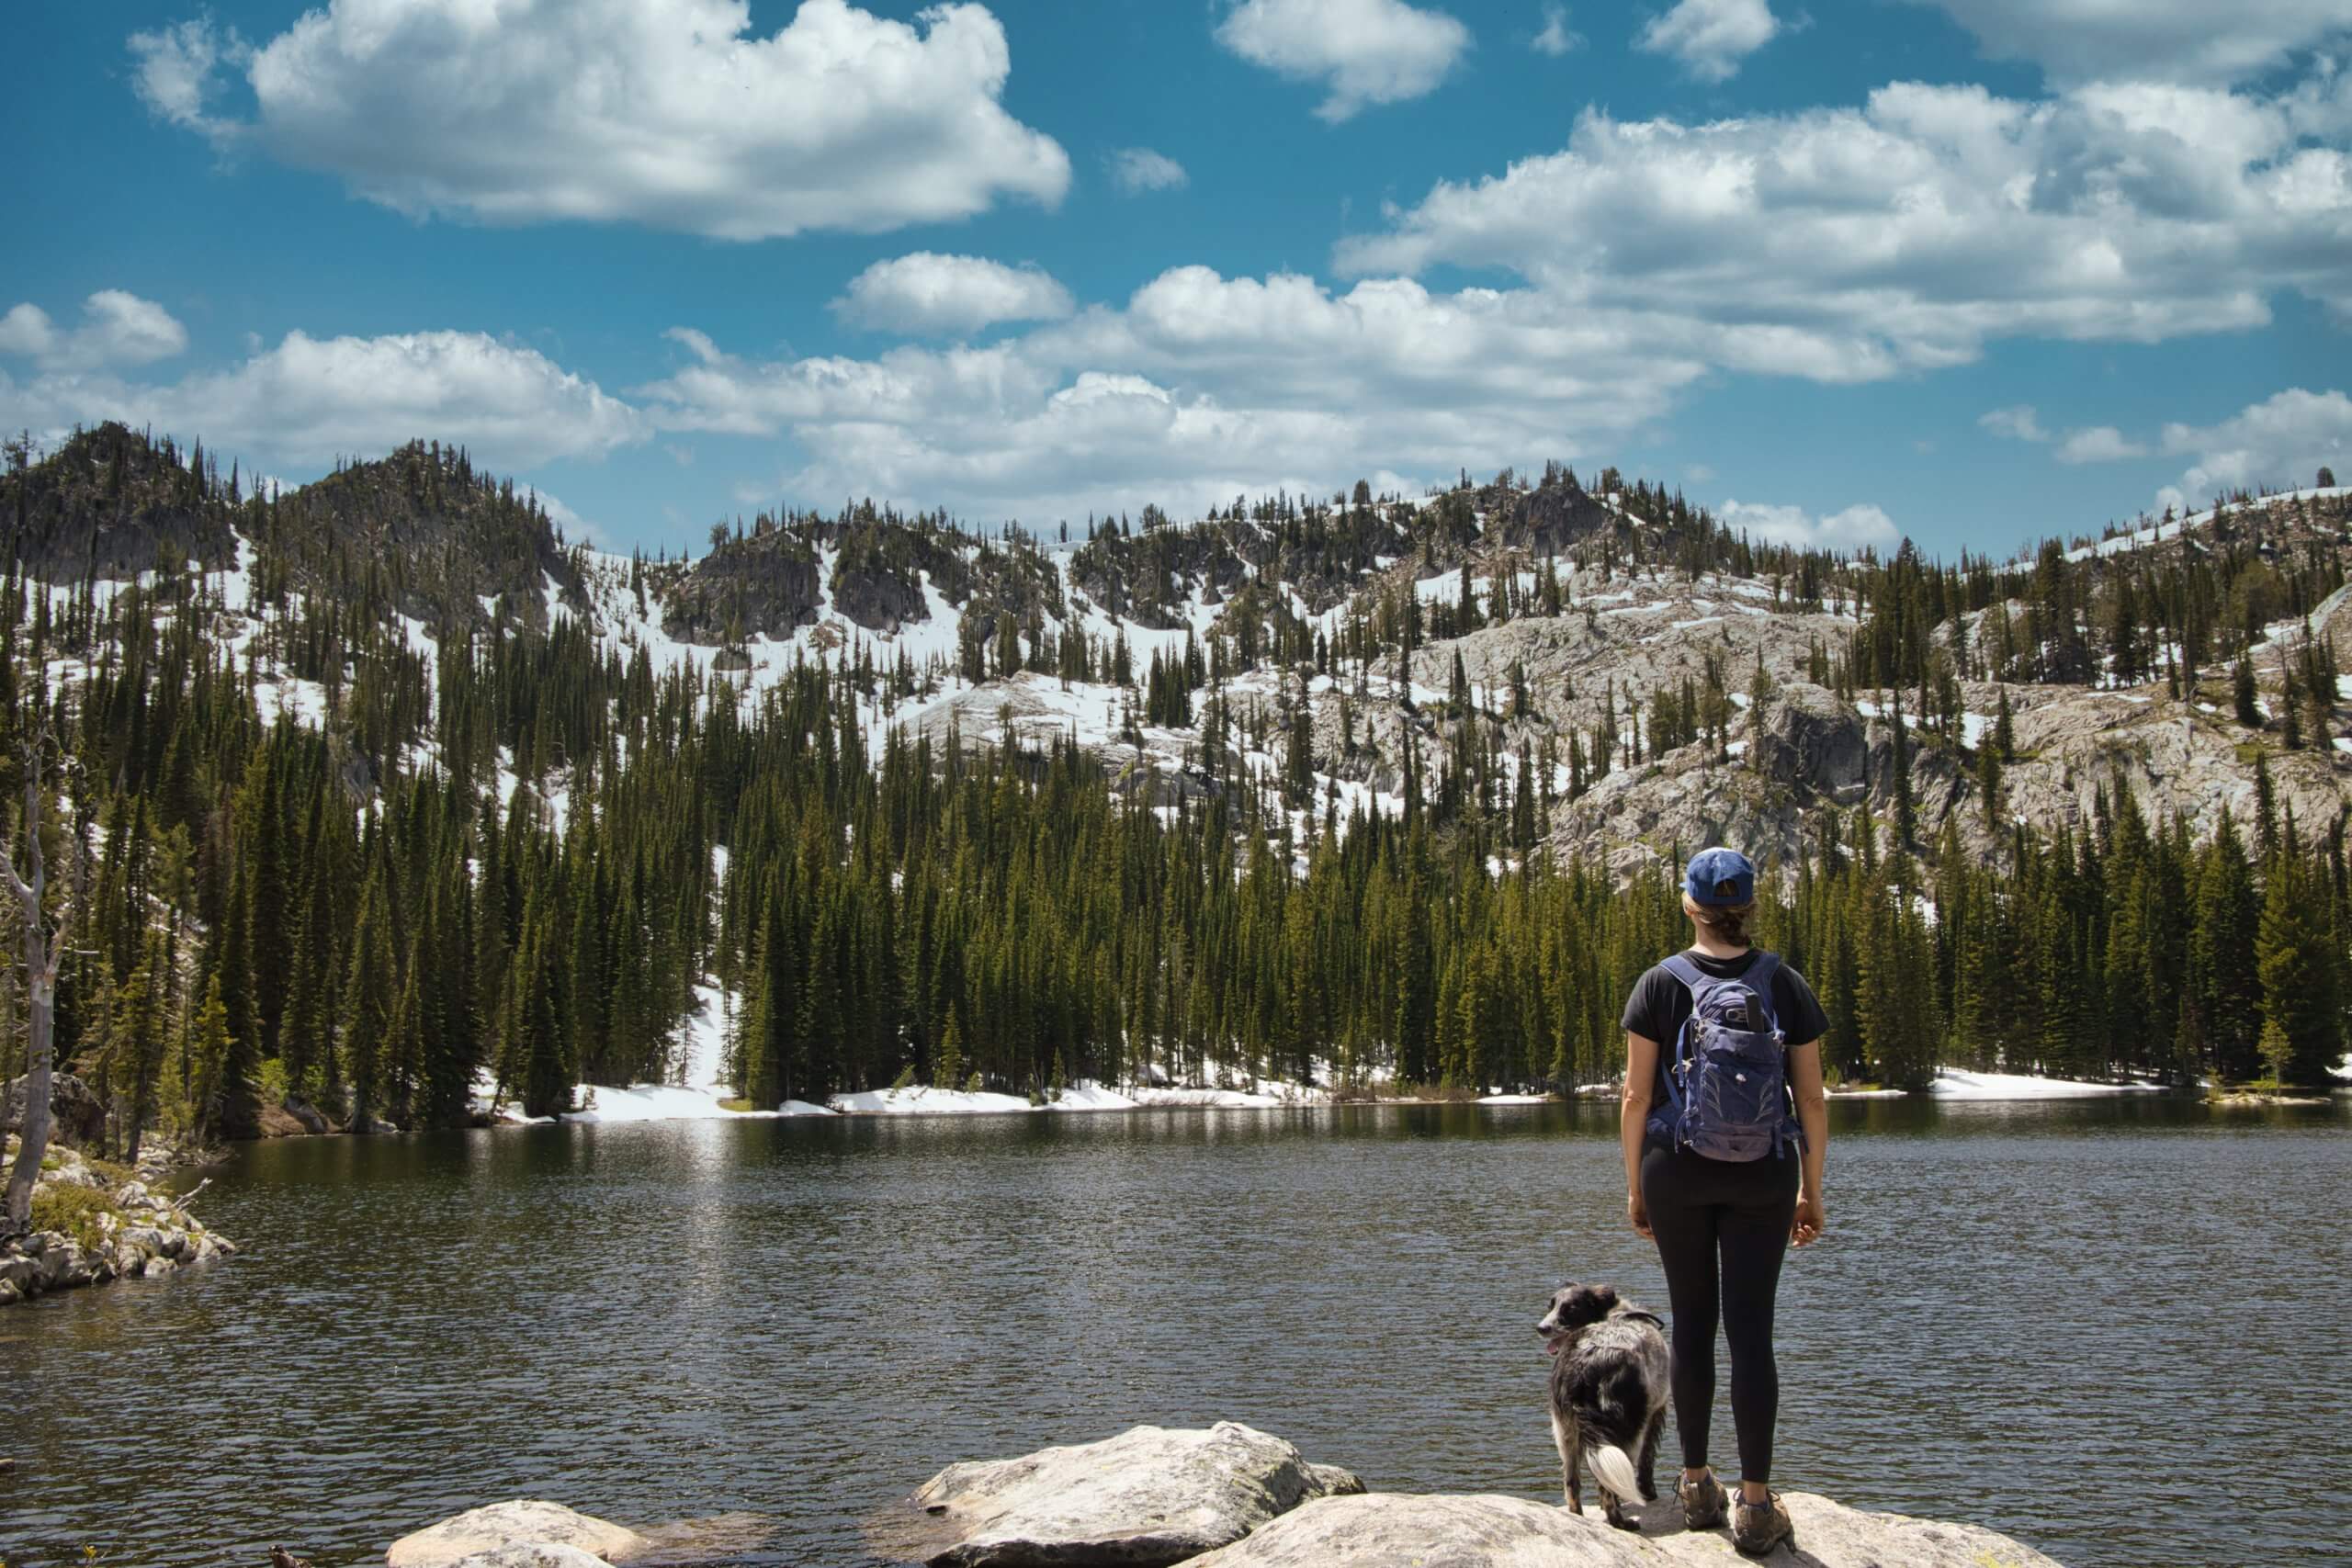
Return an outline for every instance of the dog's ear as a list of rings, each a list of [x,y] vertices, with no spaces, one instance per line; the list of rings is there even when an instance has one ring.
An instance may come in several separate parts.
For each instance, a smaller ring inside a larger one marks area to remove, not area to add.
[[[1604,1314],[1615,1305],[1619,1299],[1612,1286],[1602,1284],[1591,1288],[1595,1303]]]

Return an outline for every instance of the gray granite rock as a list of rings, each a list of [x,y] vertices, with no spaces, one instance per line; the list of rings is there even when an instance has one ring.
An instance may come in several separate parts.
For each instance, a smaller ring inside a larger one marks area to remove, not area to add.
[[[1313,1501],[1231,1545],[1199,1558],[1190,1568],[1727,1568],[1745,1561],[1731,1545],[1728,1530],[1686,1531],[1672,1499],[1642,1506],[1640,1534],[1611,1529],[1595,1510],[1578,1517],[1559,1506],[1508,1496],[1369,1495]],[[1793,1545],[1760,1561],[1814,1568],[2059,1568],[2051,1558],[1987,1529],[1851,1509],[1817,1495],[1782,1494],[1797,1527]]]
[[[1233,1541],[1306,1501],[1363,1488],[1352,1473],[1309,1463],[1287,1441],[1229,1421],[1204,1430],[1143,1426],[1098,1443],[1048,1449],[1014,1460],[951,1465],[910,1498],[907,1513],[919,1523],[900,1547],[941,1568],[1082,1568],[1086,1565],[1156,1565],[1180,1562]]]
[[[463,1558],[453,1568],[605,1568],[605,1560],[580,1548],[560,1543],[534,1541],[514,1543]]]
[[[396,1540],[387,1552],[388,1568],[451,1568],[472,1558],[510,1547],[558,1545],[571,1547],[608,1562],[623,1562],[643,1553],[650,1546],[644,1538],[622,1526],[580,1513],[553,1502],[516,1499],[470,1510]]]

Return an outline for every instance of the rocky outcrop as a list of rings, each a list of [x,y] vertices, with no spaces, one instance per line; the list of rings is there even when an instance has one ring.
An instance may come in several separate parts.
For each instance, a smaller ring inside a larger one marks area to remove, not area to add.
[[[928,620],[928,605],[919,583],[906,575],[874,566],[857,570],[836,570],[832,583],[832,604],[840,614],[861,626],[878,633],[894,634],[906,623]]]
[[[896,1550],[922,1555],[935,1568],[1071,1568],[1083,1564],[1152,1565],[1179,1563],[1236,1540],[1304,1502],[1363,1491],[1362,1483],[1347,1471],[1309,1463],[1286,1441],[1235,1422],[1203,1430],[1142,1426],[1101,1442],[1044,1450],[1017,1459],[951,1465],[912,1495],[895,1530],[884,1524]]]
[[[388,1568],[575,1568],[582,1562],[624,1563],[650,1551],[652,1543],[631,1529],[544,1500],[514,1499],[470,1510],[396,1540],[387,1552]]]
[[[109,1174],[70,1149],[52,1151],[33,1190],[33,1231],[0,1244],[0,1307],[55,1292],[107,1283],[119,1279],[156,1279],[236,1251],[234,1244],[209,1230],[179,1201],[153,1192],[145,1181],[115,1168]]]
[[[1823,687],[1804,682],[1781,687],[1768,705],[1752,742],[1758,772],[1794,788],[1813,792],[1838,805],[1851,805],[1870,787],[1871,746],[1860,714]]]
[[[821,588],[819,560],[810,547],[784,530],[775,529],[729,541],[696,560],[662,595],[664,631],[678,640],[706,645],[763,636],[781,637],[816,621]]]
[[[1685,1531],[1674,1503],[1646,1505],[1640,1534],[1611,1529],[1596,1511],[1577,1515],[1559,1506],[1507,1496],[1369,1495],[1317,1501],[1270,1523],[1236,1544],[1194,1559],[1194,1568],[1662,1568],[1671,1564],[1725,1565],[1739,1562],[1725,1530]],[[2058,1568],[2052,1559],[1988,1529],[1847,1508],[1825,1497],[1793,1492],[1782,1495],[1796,1523],[1794,1553],[1779,1552],[1770,1560],[1832,1568]]]

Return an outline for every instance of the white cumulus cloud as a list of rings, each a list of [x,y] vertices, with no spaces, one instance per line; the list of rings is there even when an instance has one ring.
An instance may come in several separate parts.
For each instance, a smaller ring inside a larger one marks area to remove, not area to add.
[[[1114,150],[1109,156],[1108,163],[1113,184],[1124,194],[1133,195],[1154,191],[1182,188],[1188,184],[1188,174],[1177,161],[1151,149],[1136,147]]]
[[[1700,124],[1580,115],[1563,152],[1527,158],[1476,182],[1440,181],[1418,205],[1390,211],[1387,231],[1342,240],[1336,262],[1347,274],[1418,273],[1441,264],[1510,268],[1542,287],[1585,302],[1715,329],[1717,364],[1854,381],[1972,360],[1988,340],[2009,336],[2144,342],[2267,324],[2270,293],[2290,288],[2352,312],[2352,154],[2310,139],[2345,103],[2345,79],[2323,75],[2279,97],[2158,85],[2092,85],[2042,100],[2003,99],[1980,87],[1899,83],[1873,91],[1863,107],[1746,116]]]
[[[1445,77],[1472,43],[1470,30],[1449,13],[1418,8],[1397,0],[1240,0],[1216,28],[1216,40],[1235,55],[1295,80],[1326,83],[1329,94],[1314,112],[1328,122],[1341,122],[1366,107],[1412,99],[1431,92]]]
[[[851,281],[843,296],[832,301],[831,308],[844,321],[910,333],[968,333],[997,322],[1056,319],[1069,315],[1074,305],[1065,287],[1035,266],[1012,267],[982,257],[920,252],[871,265]]]
[[[691,328],[673,333],[682,361],[668,378],[634,392],[662,428],[789,438],[804,456],[798,468],[759,480],[763,494],[867,494],[919,505],[950,504],[967,516],[1051,520],[1151,502],[1190,512],[1279,487],[1316,494],[1383,474],[1383,488],[1419,488],[1396,479],[1588,457],[1595,446],[1659,417],[1706,368],[1703,359],[1638,321],[1596,316],[1532,289],[1434,292],[1409,279],[1368,280],[1339,293],[1306,276],[1227,277],[1204,266],[1165,271],[1116,308],[1099,306],[983,346],[898,347],[871,358],[819,356],[763,361],[735,356]]]
[[[103,289],[89,295],[84,303],[82,325],[70,331],[61,329],[40,306],[21,301],[0,317],[0,354],[31,358],[43,370],[72,370],[144,364],[185,352],[188,341],[184,326],[162,306],[120,289]]]
[[[978,4],[937,5],[907,25],[835,0],[804,0],[788,23],[768,37],[752,36],[745,0],[591,0],[499,5],[472,0],[333,0],[250,51],[200,22],[133,37],[137,92],[165,120],[343,179],[356,194],[409,214],[452,214],[495,224],[571,220],[626,221],[740,241],[786,236],[815,229],[868,231],[971,217],[1008,197],[1057,205],[1069,186],[1069,159],[1056,141],[1014,120],[1000,102],[1012,63],[1001,24]],[[255,103],[252,119],[220,117],[209,107],[218,66],[241,65]]]
[[[1781,31],[1765,0],[1681,0],[1670,10],[1652,19],[1635,39],[1636,49],[1674,56],[1694,78],[1718,84],[1736,73],[1743,61]]]
[[[2114,426],[2098,426],[2072,431],[2053,454],[2060,463],[2075,464],[2115,461],[2149,456],[2149,447],[2128,439]]]
[[[109,419],[145,424],[291,466],[322,466],[339,456],[378,454],[413,437],[433,437],[467,444],[481,462],[521,468],[556,457],[594,457],[643,437],[646,426],[636,410],[534,351],[480,333],[445,331],[359,337],[315,338],[298,331],[231,367],[195,372],[173,383],[141,383],[101,372],[53,370],[19,383],[0,373],[0,423],[50,433]]]
[[[1564,5],[1547,4],[1543,8],[1544,26],[1528,42],[1533,52],[1555,58],[1561,57],[1581,47],[1586,41],[1583,35],[1569,28],[1567,12]]]
[[[2277,65],[2294,52],[2352,37],[2352,11],[2338,0],[1912,0],[1941,8],[1979,39],[1989,55],[2032,61],[2062,79],[2236,81]]]
[[[1847,554],[1871,548],[1885,555],[1900,545],[1902,535],[1886,513],[1876,504],[1860,503],[1817,518],[1795,505],[1747,502],[1730,498],[1716,512],[1717,520],[1736,533],[1744,531],[1758,540],[1800,547],[1814,547]]]
[[[2032,443],[2041,443],[2050,439],[2048,433],[2040,426],[2037,411],[2032,405],[2019,404],[1989,411],[1978,419],[1979,426],[1991,434],[2001,437]]]
[[[2220,491],[2240,487],[2293,488],[2312,484],[2318,467],[2328,466],[2341,478],[2352,477],[2352,400],[2341,389],[2316,393],[2298,387],[2283,390],[2217,424],[2200,427],[2179,423],[2165,425],[2161,445],[2166,454],[2194,457],[2177,488],[2193,503],[2201,504]]]

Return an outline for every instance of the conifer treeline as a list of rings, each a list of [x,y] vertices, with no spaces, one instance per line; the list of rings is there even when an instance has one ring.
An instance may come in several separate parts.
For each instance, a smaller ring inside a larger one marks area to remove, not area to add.
[[[338,476],[345,511],[397,518],[386,482],[458,509],[437,567],[322,547],[318,504],[238,494],[236,479],[149,478],[177,506],[222,508],[250,541],[248,617],[221,614],[218,571],[169,570],[153,591],[94,579],[55,594],[26,581],[21,551],[0,594],[6,800],[16,799],[17,746],[45,734],[72,760],[56,847],[84,846],[91,922],[60,987],[60,1053],[120,1097],[125,1114],[243,1134],[274,1104],[316,1105],[357,1125],[463,1122],[478,1073],[535,1113],[563,1108],[576,1084],[663,1077],[705,976],[739,997],[728,1046],[742,1091],[763,1104],[916,1078],[1033,1091],[1063,1080],[1230,1073],[1487,1086],[1593,1082],[1618,1064],[1617,1010],[1634,976],[1683,935],[1665,874],[1617,888],[1599,867],[1493,857],[1534,844],[1543,766],[1501,770],[1494,724],[1460,724],[1430,797],[1410,758],[1402,818],[1315,817],[1311,752],[1295,723],[1283,778],[1240,787],[1204,743],[1210,792],[1169,813],[1123,794],[1076,748],[976,750],[897,736],[867,755],[874,671],[862,663],[796,669],[749,705],[724,679],[654,669],[568,618],[505,613],[526,575],[501,585],[500,612],[470,626],[420,582],[544,570],[545,517],[445,449]],[[2267,805],[2201,847],[2118,795],[2085,836],[2017,834],[2005,872],[1973,867],[1952,840],[1894,854],[1862,819],[1784,872],[1762,930],[1819,987],[1833,1017],[1828,1060],[1846,1078],[1916,1082],[1933,1064],[2316,1080],[2342,1049],[2348,899],[2342,821],[2300,826]],[[1215,676],[1284,647],[1302,668],[1349,655],[1288,636],[1249,653],[1225,630],[1151,673],[1125,671],[1153,722],[1170,722],[1209,680],[1204,742],[1234,723]],[[1797,591],[1869,597],[1902,673],[1894,605],[1952,578],[1902,559],[1818,573],[1813,557],[1786,557]],[[1651,746],[1723,737],[1722,673],[1702,690],[1653,695]],[[1566,607],[1507,579],[1474,600],[1467,572],[1448,625]],[[2278,578],[2285,607],[2310,604],[2341,570],[2317,558]],[[395,609],[433,609],[438,647],[413,644]],[[74,480],[99,498],[119,483],[93,448]],[[2214,619],[2221,651],[2275,604]],[[265,718],[292,706],[325,710],[323,728]],[[2257,550],[2229,581],[2276,570]]]

